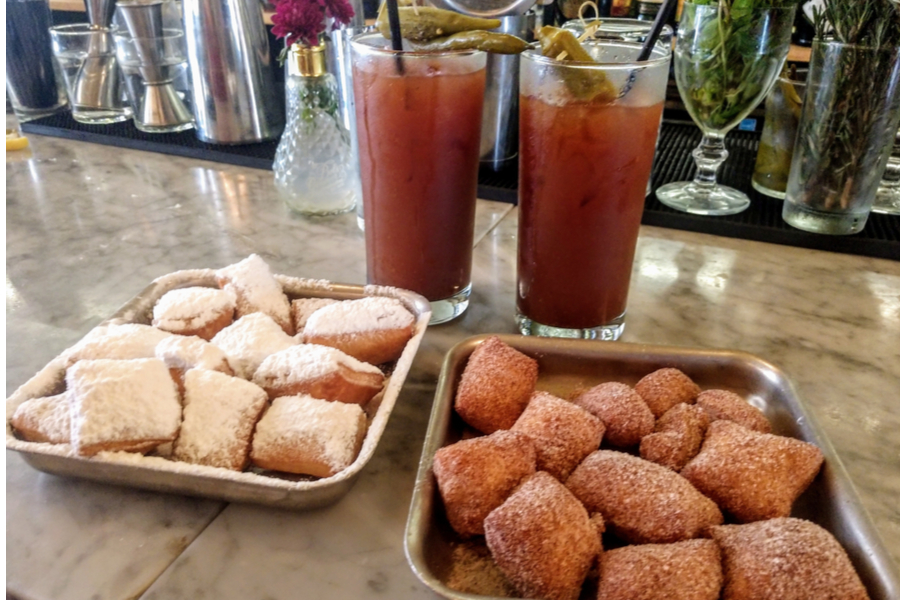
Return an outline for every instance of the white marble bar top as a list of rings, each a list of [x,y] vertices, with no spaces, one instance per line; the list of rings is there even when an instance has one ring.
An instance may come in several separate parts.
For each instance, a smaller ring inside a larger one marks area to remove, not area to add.
[[[403,552],[403,535],[414,479],[442,358],[450,347],[470,335],[489,332],[513,333],[517,211],[509,205],[479,200],[472,303],[462,319],[428,330],[377,452],[347,496],[333,506],[302,513],[146,492],[56,477],[33,470],[15,452],[7,451],[6,494],[7,590],[9,597],[30,600],[220,599],[363,598],[417,599],[435,597],[411,572]],[[293,215],[277,200],[270,172],[34,136],[27,153],[7,153],[6,388],[8,394],[156,277],[180,269],[221,267],[258,252],[277,273],[355,283],[365,282],[364,241],[353,214],[311,220]],[[895,562],[900,555],[900,263],[663,229],[646,227],[641,230],[623,341],[748,351],[784,369],[830,439]]]

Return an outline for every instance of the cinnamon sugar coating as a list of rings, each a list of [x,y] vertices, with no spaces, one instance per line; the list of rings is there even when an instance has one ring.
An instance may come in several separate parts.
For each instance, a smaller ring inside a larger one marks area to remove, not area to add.
[[[695,539],[668,544],[651,544],[627,546],[605,552],[601,560],[597,600],[718,600],[723,580],[719,549],[716,543],[707,539]]]
[[[725,390],[707,390],[700,393],[697,398],[697,405],[703,408],[712,420],[729,420],[761,433],[771,433],[771,424],[761,410],[750,404],[736,393]]]
[[[869,596],[846,553],[839,543],[828,531],[809,521],[793,518],[777,518],[743,525],[727,525],[710,528],[710,535],[721,548],[724,577],[723,600],[868,600]]]
[[[628,543],[666,543],[699,537],[707,526],[722,524],[723,516],[713,501],[703,495],[686,480],[672,470],[631,455],[614,451],[600,450],[591,454],[575,469],[566,482],[566,487],[592,512],[601,512],[610,530]]]
[[[642,458],[669,468],[677,472],[681,470],[700,450],[710,419],[703,409],[695,405],[680,403],[668,410],[656,423],[655,432],[643,438],[640,444],[640,454]]]
[[[434,454],[433,469],[449,522],[455,531],[464,538],[484,534],[484,520],[491,511],[502,504],[520,482],[535,472],[535,450],[530,438],[523,434],[501,430],[490,435],[461,441],[440,449]]]
[[[626,384],[617,382],[605,382],[594,387],[574,399],[574,403],[582,407],[600,419],[606,426],[604,441],[608,444],[622,449],[638,445],[643,437],[653,432],[655,419],[648,405],[639,394]]]
[[[595,527],[590,521],[586,510],[566,488],[548,473],[539,471],[526,480],[504,503],[489,514],[485,521],[486,542],[496,563],[523,598],[535,598],[551,600],[576,600],[589,569],[600,551],[600,544]]]
[[[602,421],[582,408],[546,392],[537,391],[533,394],[526,408],[513,426],[512,430],[526,435],[533,440],[537,456],[537,469],[549,473],[561,481],[565,481],[571,472],[586,456],[599,447],[604,434],[605,427]]]
[[[646,402],[655,417],[660,417],[668,410],[679,403],[694,403],[701,390],[684,372],[674,368],[663,368],[644,376],[635,386],[635,390]]]
[[[730,421],[720,420],[710,424],[701,452],[682,469],[681,474],[699,490],[718,504],[720,508],[744,523],[789,515],[794,502],[814,479],[824,460],[822,452],[812,444],[791,438],[755,432]]]
[[[538,365],[536,361],[504,343],[497,336],[491,336],[483,341],[472,353],[461,377],[455,400],[455,410],[465,422],[481,432],[488,434],[498,430],[511,428],[525,408],[535,388],[538,372]]]

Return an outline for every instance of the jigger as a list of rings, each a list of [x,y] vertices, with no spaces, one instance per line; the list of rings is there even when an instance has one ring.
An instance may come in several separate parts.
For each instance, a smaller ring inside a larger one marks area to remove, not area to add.
[[[131,37],[140,62],[139,70],[144,83],[144,88],[140,95],[139,112],[138,118],[145,128],[165,128],[193,122],[193,115],[187,108],[176,90],[166,62],[165,32],[163,27],[162,0],[120,0],[118,7]]]
[[[73,104],[83,107],[95,109],[107,109],[122,104],[118,94],[119,86],[119,74],[109,29],[116,4],[115,0],[85,0],[86,10],[91,27],[91,32],[87,55],[76,76]]]

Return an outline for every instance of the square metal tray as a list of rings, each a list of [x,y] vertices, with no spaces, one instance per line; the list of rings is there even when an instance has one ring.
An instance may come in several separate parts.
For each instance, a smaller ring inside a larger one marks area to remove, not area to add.
[[[619,381],[633,385],[643,376],[661,367],[675,367],[685,372],[703,389],[728,389],[740,394],[763,411],[774,427],[772,432],[813,443],[824,452],[825,462],[819,475],[794,505],[792,516],[809,519],[831,532],[844,547],[873,600],[895,600],[900,597],[900,574],[873,527],[839,458],[810,413],[803,405],[786,375],[773,365],[758,357],[743,352],[703,350],[633,344],[499,335],[504,342],[539,361],[538,389],[566,398],[577,389],[584,389],[606,381]],[[449,351],[443,365],[423,449],[406,529],[405,546],[408,561],[419,579],[437,593],[455,600],[483,600],[495,597],[475,593],[477,585],[464,592],[449,588],[448,579],[454,570],[483,568],[483,561],[454,565],[454,548],[462,542],[449,527],[432,470],[432,462],[436,450],[460,439],[465,425],[452,409],[457,384],[471,353],[488,335],[481,335],[464,340]],[[478,574],[473,572],[469,580],[478,580]]]
[[[261,504],[292,509],[307,509],[334,503],[348,492],[377,447],[430,319],[431,309],[427,299],[412,292],[389,287],[353,285],[275,275],[289,299],[308,297],[351,299],[374,295],[398,298],[416,317],[414,334],[389,375],[384,389],[366,405],[368,428],[359,456],[348,468],[329,478],[280,478],[247,471],[236,472],[221,468],[190,465],[156,457],[146,457],[125,453],[105,454],[89,458],[78,456],[70,444],[52,444],[27,442],[14,437],[9,421],[17,406],[27,399],[59,393],[64,380],[65,364],[61,357],[56,358],[7,398],[6,448],[19,452],[27,463],[36,469],[52,474],[144,489],[237,502]],[[162,295],[173,289],[194,286],[217,287],[213,270],[178,271],[159,278],[98,326],[127,323],[150,324],[153,306]]]

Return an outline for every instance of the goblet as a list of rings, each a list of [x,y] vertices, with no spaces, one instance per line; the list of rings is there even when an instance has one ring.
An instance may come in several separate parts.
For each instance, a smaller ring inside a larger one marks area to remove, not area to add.
[[[689,114],[702,131],[703,139],[693,153],[697,168],[694,181],[667,184],[657,189],[657,198],[665,205],[684,212],[707,215],[726,215],[739,213],[749,206],[749,198],[742,192],[717,183],[715,174],[728,155],[724,142],[726,134],[746,117],[768,94],[778,75],[788,52],[795,8],[780,0],[757,2],[766,7],[740,7],[732,0],[707,0],[707,2],[685,2],[675,48],[674,65],[677,87]]]

